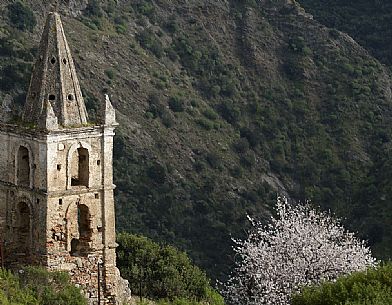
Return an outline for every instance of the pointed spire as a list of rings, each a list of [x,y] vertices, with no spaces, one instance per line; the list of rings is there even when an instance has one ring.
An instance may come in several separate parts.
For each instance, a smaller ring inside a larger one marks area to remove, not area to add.
[[[49,13],[43,33],[40,45],[38,58],[33,68],[33,71],[23,116],[24,121],[44,128],[48,130],[53,130],[59,127],[67,128],[80,126],[87,123],[87,113],[81,92],[72,57],[64,32],[59,14],[55,13]]]

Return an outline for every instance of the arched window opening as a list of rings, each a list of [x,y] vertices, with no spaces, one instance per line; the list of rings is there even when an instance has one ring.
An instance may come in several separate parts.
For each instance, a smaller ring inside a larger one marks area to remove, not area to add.
[[[18,151],[17,162],[17,184],[19,185],[26,186],[30,186],[30,167],[29,152],[27,148],[21,145]]]
[[[16,248],[19,253],[28,254],[29,250],[31,232],[30,231],[30,227],[31,215],[29,206],[24,202],[20,202],[17,206],[16,215],[15,234],[15,238]]]
[[[73,238],[71,241],[71,249],[70,254],[74,256],[77,255],[86,255],[90,250],[90,245],[92,238],[91,220],[91,216],[88,207],[85,205],[78,205],[77,216],[77,229],[79,238]]]
[[[78,148],[73,154],[71,162],[71,186],[84,186],[88,187],[89,179],[89,157],[88,150],[84,148]]]

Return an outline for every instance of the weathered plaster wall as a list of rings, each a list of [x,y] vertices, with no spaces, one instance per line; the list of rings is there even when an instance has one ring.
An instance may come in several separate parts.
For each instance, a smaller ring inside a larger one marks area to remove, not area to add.
[[[115,264],[115,235],[112,161],[114,128],[99,126],[69,129],[48,133],[26,134],[0,130],[0,140],[7,144],[0,150],[0,222],[0,232],[7,244],[6,259],[9,264],[36,263],[46,266],[51,270],[66,270],[71,274],[72,280],[83,288],[91,305],[98,301],[98,262],[102,262],[101,273],[101,300],[113,304],[119,303],[118,295],[128,291],[126,281],[122,280]],[[21,145],[29,150],[20,156],[28,158],[30,181],[26,185],[18,186],[18,150]],[[73,172],[80,167],[86,174],[88,183],[74,185],[72,181]],[[80,166],[86,161],[88,166]]]

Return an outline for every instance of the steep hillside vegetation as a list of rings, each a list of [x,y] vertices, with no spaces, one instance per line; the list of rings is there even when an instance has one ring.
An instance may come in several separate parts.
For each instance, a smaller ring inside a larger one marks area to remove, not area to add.
[[[388,218],[392,211],[390,150],[392,112],[390,78],[387,70],[348,35],[315,22],[297,4],[290,1],[237,1],[233,0],[189,1],[175,0],[91,1],[87,4],[80,0],[59,7],[72,48],[91,120],[104,93],[110,93],[117,111],[120,124],[115,143],[115,178],[117,186],[117,228],[174,244],[190,252],[195,261],[215,277],[222,277],[231,261],[231,237],[243,237],[246,226],[246,213],[268,220],[270,207],[279,192],[296,200],[308,199],[349,219],[347,223],[364,237],[369,239],[379,257],[392,257],[391,222]],[[12,17],[11,1],[1,2],[0,35],[0,99],[18,108],[22,106],[31,67],[45,15],[50,6],[43,6],[40,1],[28,0],[22,10],[26,15],[31,8],[36,18],[26,18],[27,24],[19,25]]]
[[[392,39],[391,41],[392,30],[390,25],[392,21],[392,2],[388,0],[375,0],[371,1],[367,0],[348,1],[330,0],[298,0],[308,12],[314,15],[315,19],[332,28],[336,28],[349,34],[357,41],[366,48],[377,58],[382,62],[390,66],[392,63]]]

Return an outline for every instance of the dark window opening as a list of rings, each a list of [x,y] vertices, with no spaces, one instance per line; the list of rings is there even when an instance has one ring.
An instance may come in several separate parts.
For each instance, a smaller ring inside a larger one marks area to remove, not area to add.
[[[71,248],[70,255],[72,256],[76,256],[78,254],[78,250],[79,240],[75,238],[74,237],[71,241]]]
[[[64,58],[63,60],[63,64],[66,65],[67,63],[67,59]]]
[[[56,99],[56,96],[52,94],[50,95],[49,96],[49,100],[53,101],[54,100]]]
[[[60,171],[62,167],[61,164],[57,164],[57,170]]]
[[[18,253],[28,254],[29,250],[30,240],[31,233],[30,235],[30,210],[28,206],[25,202],[20,202],[17,207],[16,215],[15,234],[16,249]]]
[[[52,57],[50,61],[53,65],[54,64],[56,63],[56,58],[54,57]]]
[[[100,160],[97,160],[97,165],[100,166],[101,162]]]
[[[89,210],[87,206],[82,204],[78,206],[77,221],[79,239],[75,238],[71,239],[71,248],[70,255],[86,255],[90,250],[90,245],[92,238],[91,220],[91,216]]]
[[[97,193],[95,193],[95,199],[99,199],[99,194]]]
[[[23,186],[30,186],[30,167],[29,152],[27,148],[23,146],[21,146],[18,151],[17,172],[17,184]]]
[[[38,205],[40,203],[40,199],[37,199],[36,202]]]
[[[34,92],[32,92],[31,95],[31,96],[33,99],[38,95]]]
[[[74,100],[74,96],[71,94],[69,94],[67,98],[68,98],[69,101],[73,101]]]
[[[62,199],[59,199],[59,205],[62,205],[63,203]]]
[[[84,186],[88,187],[89,179],[89,157],[88,150],[84,148],[78,148],[73,154],[71,162],[71,186]]]

